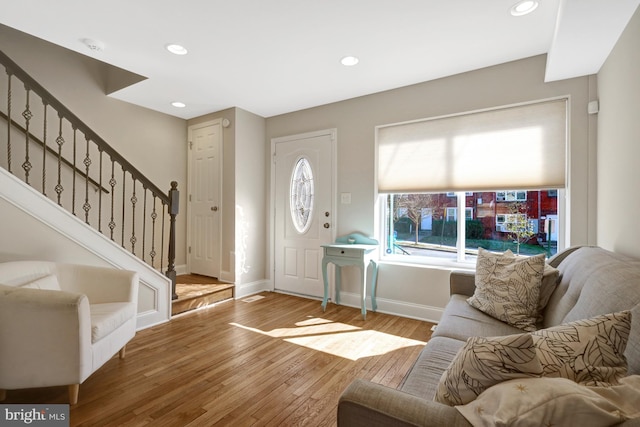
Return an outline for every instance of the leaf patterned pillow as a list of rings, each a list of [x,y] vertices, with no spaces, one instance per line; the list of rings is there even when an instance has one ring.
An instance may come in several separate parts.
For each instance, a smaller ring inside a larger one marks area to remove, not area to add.
[[[535,331],[539,313],[540,290],[545,264],[545,254],[523,258],[516,258],[509,251],[504,254],[494,254],[479,247],[476,269],[475,280],[476,288],[474,294],[467,300],[470,305],[499,320],[526,331]]]
[[[464,347],[459,351],[450,365],[440,379],[434,400],[452,406],[465,404],[474,400],[478,395],[491,386],[510,379],[530,377],[540,377],[542,373],[542,367],[537,357],[534,343],[530,334],[520,334],[508,336],[487,338],[483,337],[470,337]]]
[[[554,377],[565,378],[586,386],[604,387],[617,384],[627,373],[627,361],[624,355],[631,326],[631,311],[624,311],[573,322],[533,332],[499,337],[471,337],[458,353],[440,379],[434,400],[452,406],[465,404],[474,400],[478,395],[491,386],[510,379],[532,377]]]
[[[624,355],[631,327],[631,311],[623,311],[616,313],[603,315],[588,319],[576,321],[531,333],[538,357],[541,363],[544,376],[567,378],[583,385],[594,386],[605,386],[618,383],[619,379],[625,376],[627,371],[627,361]]]

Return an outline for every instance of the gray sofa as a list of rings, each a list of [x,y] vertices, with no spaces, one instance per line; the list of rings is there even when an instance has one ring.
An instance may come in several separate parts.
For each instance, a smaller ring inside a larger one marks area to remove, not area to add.
[[[466,300],[475,290],[473,273],[456,271],[451,273],[450,284],[451,297],[431,338],[398,388],[394,389],[359,379],[350,384],[341,396],[338,408],[338,426],[470,426],[467,420],[453,407],[438,403],[433,400],[440,378],[458,351],[470,336],[500,336],[524,332],[493,318],[470,306]],[[640,374],[640,261],[595,247],[574,247],[559,253],[547,261],[559,270],[559,284],[551,296],[543,314],[542,328],[624,310],[632,310],[632,325],[625,353],[628,364],[628,374]],[[621,424],[625,427],[640,426],[640,419],[634,419]]]

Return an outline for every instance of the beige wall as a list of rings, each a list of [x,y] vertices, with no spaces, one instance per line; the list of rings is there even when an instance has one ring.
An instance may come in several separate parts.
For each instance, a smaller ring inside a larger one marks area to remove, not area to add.
[[[236,113],[237,127],[235,165],[235,237],[236,285],[241,288],[247,284],[258,282],[264,280],[267,269],[266,263],[267,258],[265,253],[268,221],[267,209],[268,187],[267,173],[264,159],[268,156],[268,151],[264,142],[266,119],[241,109],[237,108]]]
[[[338,142],[338,193],[347,192],[352,193],[352,204],[346,205],[338,204],[338,236],[357,230],[375,236],[374,221],[375,188],[374,183],[374,128],[378,125],[463,112],[566,95],[570,96],[569,189],[568,193],[571,203],[567,244],[595,244],[595,205],[590,199],[595,181],[595,136],[590,125],[595,119],[586,113],[593,86],[592,78],[584,77],[549,83],[544,83],[545,55],[526,59],[419,84],[270,118],[267,119],[267,145],[272,138],[329,128],[337,128]],[[448,276],[440,269],[382,264],[377,290],[379,299],[436,308],[445,306],[448,296]],[[351,292],[357,292],[354,279],[344,287]]]
[[[153,111],[105,96],[105,87],[114,87],[114,78],[127,74],[100,62],[17,31],[0,24],[0,49],[39,82],[84,122],[119,152],[161,189],[169,190],[171,181],[177,181],[181,190],[180,206],[184,208],[186,189],[187,128],[185,120]],[[186,263],[185,251],[186,215],[178,215],[177,231],[176,266]]]
[[[640,9],[638,9],[603,66],[597,76],[600,111],[598,115],[598,142],[597,151],[598,157],[597,216],[597,239],[598,245],[610,250],[640,258],[640,132]]]

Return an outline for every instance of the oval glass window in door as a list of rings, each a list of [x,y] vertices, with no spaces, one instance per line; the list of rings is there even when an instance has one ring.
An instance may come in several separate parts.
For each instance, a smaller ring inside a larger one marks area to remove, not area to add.
[[[293,223],[297,231],[302,234],[306,232],[310,227],[314,205],[314,185],[312,169],[307,158],[301,157],[295,164],[292,172],[290,190],[290,210]]]

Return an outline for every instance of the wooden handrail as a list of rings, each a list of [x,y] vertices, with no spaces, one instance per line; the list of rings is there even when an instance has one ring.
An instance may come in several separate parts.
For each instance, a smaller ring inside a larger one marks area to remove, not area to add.
[[[86,176],[86,174],[76,167],[69,161],[65,158],[61,157],[61,162],[75,171],[75,173],[79,175],[84,178],[88,178],[89,182],[90,182],[98,189],[102,191],[107,194],[110,193],[108,189],[102,186],[92,178]],[[34,135],[33,133],[29,132],[30,137],[30,141],[37,143],[41,147],[45,145],[44,142]],[[19,130],[23,133],[27,133],[26,129],[14,120],[11,120],[11,125]],[[53,155],[58,156],[58,154],[55,150],[48,146],[46,146],[47,152]],[[4,112],[0,111],[0,117],[8,122],[8,116]]]
[[[9,75],[14,75],[22,81],[26,87],[37,93],[45,103],[55,109],[59,116],[68,120],[73,126],[84,134],[86,138],[92,141],[104,152],[108,154],[111,158],[121,165],[123,169],[130,173],[134,179],[142,183],[144,187],[152,191],[159,198],[166,203],[170,204],[169,195],[161,190],[120,154],[98,135],[87,125],[60,102],[50,93],[6,55],[1,49],[0,51],[0,61],[5,67]]]

